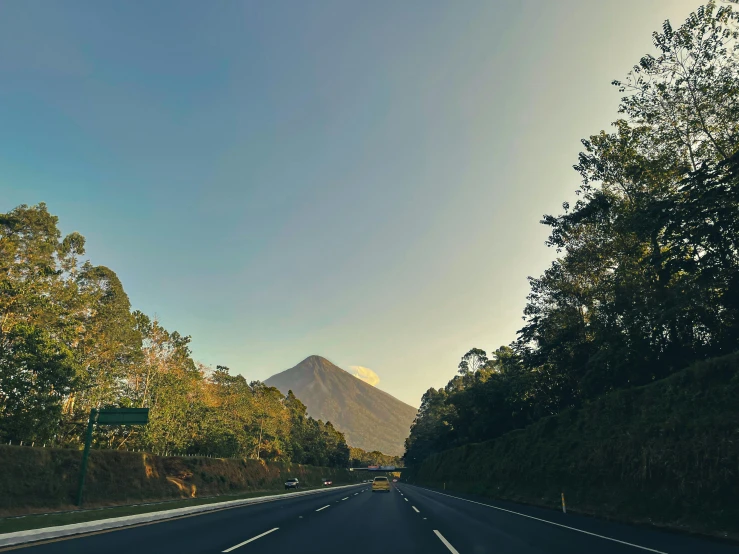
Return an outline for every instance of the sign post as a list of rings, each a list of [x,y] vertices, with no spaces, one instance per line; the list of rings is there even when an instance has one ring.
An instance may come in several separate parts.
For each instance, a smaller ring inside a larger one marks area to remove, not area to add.
[[[90,413],[81,465],[79,482],[76,499],[76,504],[79,508],[82,504],[83,491],[89,454],[92,438],[93,430],[95,423],[102,425],[143,425],[148,423],[149,408],[114,408],[100,409],[92,408]]]

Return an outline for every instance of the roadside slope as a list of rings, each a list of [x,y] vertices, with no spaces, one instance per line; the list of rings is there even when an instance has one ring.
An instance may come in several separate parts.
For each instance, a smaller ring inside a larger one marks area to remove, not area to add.
[[[739,400],[739,355],[734,354],[697,364],[668,378],[643,387],[616,391],[585,406],[540,421],[525,429],[512,432],[493,440],[452,449],[430,457],[404,476],[414,483],[555,508],[560,507],[560,493],[565,492],[568,510],[633,522],[653,524],[714,535],[739,537]]]
[[[201,457],[163,457],[146,453],[108,450],[91,450],[85,486],[85,507],[104,506],[163,500],[282,489],[287,478],[297,477],[307,486],[319,486],[322,478],[330,478],[337,484],[351,483],[357,479],[356,475],[344,469],[314,467],[290,463],[267,463],[259,460],[225,459]],[[71,509],[78,481],[81,451],[67,449],[47,449],[0,445],[0,516],[15,515],[44,511]]]

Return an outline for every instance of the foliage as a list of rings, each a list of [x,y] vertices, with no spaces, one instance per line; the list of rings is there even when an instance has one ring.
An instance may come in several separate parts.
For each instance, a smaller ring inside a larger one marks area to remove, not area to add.
[[[461,446],[433,455],[403,474],[410,482],[558,509],[564,491],[568,511],[710,534],[739,538],[739,481],[735,478],[739,460],[739,443],[736,439],[739,426],[739,353],[698,363],[652,384],[620,390],[595,400],[577,409],[570,409],[489,441]]]
[[[623,81],[613,81],[623,95],[613,132],[602,131],[582,141],[584,149],[575,168],[582,180],[575,204],[563,203],[564,214],[545,216],[542,222],[550,228],[548,245],[556,249],[558,257],[540,277],[530,279],[531,289],[524,312],[524,324],[514,343],[495,352],[486,364],[486,351],[474,348],[463,357],[457,374],[444,389],[427,391],[406,445],[406,460],[416,463],[433,453],[458,445],[487,440],[621,389],[647,384],[667,377],[694,362],[736,351],[739,347],[739,25],[739,16],[730,4],[711,2],[695,11],[677,30],[667,21],[652,37],[657,54],[644,56]]]
[[[148,453],[116,450],[91,450],[85,489],[85,505],[89,507],[148,502],[182,498],[205,497],[212,495],[232,495],[249,491],[284,491],[283,484],[288,478],[297,477],[303,486],[321,486],[324,478],[332,479],[336,485],[355,482],[360,476],[343,468],[312,467],[295,463],[249,459],[228,459],[199,456],[186,457],[153,455]],[[78,450],[51,448],[29,448],[0,444],[0,491],[0,516],[71,508],[76,494],[81,456]]]
[[[370,465],[377,465],[402,467],[402,460],[400,457],[387,455],[377,451],[368,452],[362,449],[351,447],[350,450],[350,461],[351,467],[366,467]]]
[[[195,364],[190,353],[190,337],[169,330],[139,311],[132,312],[129,300],[115,272],[79,259],[84,255],[84,238],[76,232],[62,238],[56,220],[43,204],[30,207],[24,205],[0,216],[0,442],[16,444],[23,442],[80,448],[90,408],[115,407],[149,407],[150,423],[143,427],[99,427],[94,436],[95,448],[130,449],[291,462],[333,467],[349,467],[349,449],[343,435],[330,424],[307,416],[305,407],[290,391],[285,398],[278,389],[231,373],[228,367],[218,366],[215,370]]]

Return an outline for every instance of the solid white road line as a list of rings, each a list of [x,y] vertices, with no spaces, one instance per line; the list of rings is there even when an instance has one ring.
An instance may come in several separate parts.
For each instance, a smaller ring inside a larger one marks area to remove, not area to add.
[[[414,506],[412,506],[412,508],[416,513],[420,513],[420,511]]]
[[[459,554],[459,553],[445,538],[438,530],[434,530],[434,532],[437,536],[439,538],[452,554]]]
[[[227,553],[256,540],[269,534],[279,529],[280,528],[274,528],[270,530],[254,537],[236,545],[227,549],[221,552]]]
[[[343,501],[344,501],[348,499],[350,497],[346,497],[344,498],[340,499]]]
[[[327,506],[324,506],[314,511],[318,512],[323,510],[331,506],[329,505],[325,505]]]
[[[510,510],[455,496],[420,487],[424,490],[430,492],[479,505],[505,512],[517,515],[538,521],[567,529],[574,531],[608,540],[643,550],[660,554],[668,554],[665,552],[638,545],[624,541],[601,535],[565,525],[517,512]]]

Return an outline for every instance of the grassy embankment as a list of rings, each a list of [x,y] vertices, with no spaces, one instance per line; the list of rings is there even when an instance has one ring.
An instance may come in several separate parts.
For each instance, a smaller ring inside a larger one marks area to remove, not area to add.
[[[735,354],[697,364],[670,377],[646,386],[613,392],[576,410],[569,410],[493,440],[452,449],[431,457],[412,471],[403,473],[410,482],[457,491],[555,508],[560,507],[560,493],[565,492],[568,510],[629,522],[644,523],[712,535],[739,539],[739,362],[739,355]]]
[[[44,516],[47,525],[69,523],[102,517],[109,517],[245,497],[272,492],[284,492],[284,481],[290,477],[299,477],[303,488],[320,486],[322,477],[332,479],[336,485],[358,481],[357,475],[343,469],[324,468],[285,463],[266,463],[262,461],[192,457],[161,457],[150,454],[108,450],[92,450],[90,456],[85,487],[85,508],[174,500],[180,501],[155,506],[116,508],[95,516],[93,512]],[[0,517],[72,509],[79,475],[80,451],[64,449],[42,449],[5,445],[0,448]],[[17,519],[0,521],[0,532],[41,526],[33,523],[19,523]],[[202,498],[221,495],[218,499]]]

